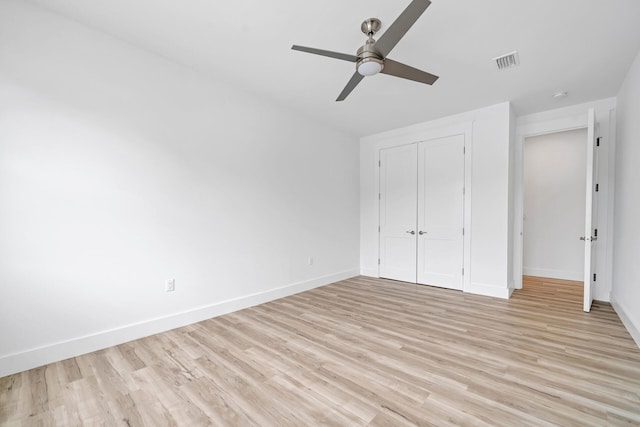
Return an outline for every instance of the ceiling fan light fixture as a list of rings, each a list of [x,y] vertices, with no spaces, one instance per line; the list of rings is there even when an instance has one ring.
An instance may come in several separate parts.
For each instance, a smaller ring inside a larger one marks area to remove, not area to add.
[[[358,63],[357,68],[358,73],[364,76],[372,76],[382,71],[383,67],[383,61],[376,58],[367,58],[362,60]]]

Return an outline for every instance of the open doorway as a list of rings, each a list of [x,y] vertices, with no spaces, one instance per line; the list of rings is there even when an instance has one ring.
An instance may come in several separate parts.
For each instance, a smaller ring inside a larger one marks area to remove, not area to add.
[[[574,281],[584,281],[584,242],[579,239],[585,231],[585,197],[587,148],[585,142],[587,138],[587,128],[566,131],[539,135],[526,138],[524,144],[523,191],[524,195],[523,228],[523,275]]]
[[[608,301],[611,288],[611,247],[608,237],[612,228],[612,199],[607,195],[612,194],[615,151],[615,105],[608,101],[604,101],[594,106],[582,105],[551,113],[539,113],[519,118],[515,138],[514,163],[514,200],[513,211],[514,219],[513,238],[513,289],[523,289],[525,229],[524,195],[525,144],[528,139],[543,135],[561,134],[565,132],[576,131],[586,132],[587,137],[583,141],[586,152],[584,187],[585,200],[584,213],[584,229],[572,238],[577,242],[582,242],[584,251],[583,292],[583,310],[588,313],[594,300]],[[546,191],[556,191],[555,185],[549,185]],[[554,152],[547,157],[560,158]],[[551,269],[565,270],[557,265]],[[528,268],[535,267],[527,260]],[[530,212],[526,221],[532,221]]]

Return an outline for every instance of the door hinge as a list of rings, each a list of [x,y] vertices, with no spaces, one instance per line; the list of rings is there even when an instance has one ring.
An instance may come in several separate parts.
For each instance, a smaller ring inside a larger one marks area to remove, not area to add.
[[[598,236],[598,232],[597,228],[595,229],[594,230],[594,237],[597,237]]]
[[[379,225],[378,227],[378,232],[382,231],[381,230],[381,228]]]
[[[462,275],[464,275],[464,266],[462,269]]]
[[[465,229],[463,228],[462,228],[462,233],[463,237],[465,233]]]
[[[378,265],[380,265],[380,258],[378,258]]]
[[[600,143],[601,137],[597,137],[596,140],[596,146],[599,147],[600,145]]]
[[[381,200],[381,193],[379,193],[379,200]]]
[[[593,275],[593,280],[595,283],[596,279],[597,276],[595,272]]]
[[[381,167],[381,163],[380,159],[378,163],[379,167]]]
[[[463,146],[463,154],[466,154],[466,147]]]
[[[466,189],[467,188],[463,187],[463,197],[466,193]]]
[[[595,191],[598,192],[599,192],[599,185],[597,182],[595,186]]]

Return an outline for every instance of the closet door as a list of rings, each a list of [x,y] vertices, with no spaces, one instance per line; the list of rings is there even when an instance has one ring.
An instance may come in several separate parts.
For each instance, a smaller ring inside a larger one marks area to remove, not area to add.
[[[380,178],[379,211],[380,225],[379,242],[380,260],[379,273],[380,277],[416,283],[416,232],[417,182],[417,144],[412,144],[404,146],[380,150]]]
[[[464,135],[457,135],[420,143],[418,147],[418,211],[417,262],[417,283],[454,289],[463,289],[463,269],[464,180]]]

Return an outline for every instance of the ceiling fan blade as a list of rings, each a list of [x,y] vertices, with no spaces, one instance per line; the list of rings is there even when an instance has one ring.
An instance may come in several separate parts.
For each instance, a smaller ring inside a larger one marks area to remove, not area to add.
[[[422,14],[427,9],[432,2],[429,0],[413,0],[407,7],[385,32],[374,45],[375,49],[384,57],[386,57]]]
[[[336,100],[337,101],[343,101],[352,91],[357,85],[364,77],[364,76],[360,74],[356,71],[345,87]]]
[[[436,81],[439,77],[429,73],[395,61],[388,59],[384,59],[384,66],[381,73],[390,75],[431,85]]]
[[[356,63],[358,61],[358,57],[354,55],[347,54],[330,51],[319,49],[301,46],[293,45],[291,50],[295,50],[315,54],[347,61]]]

